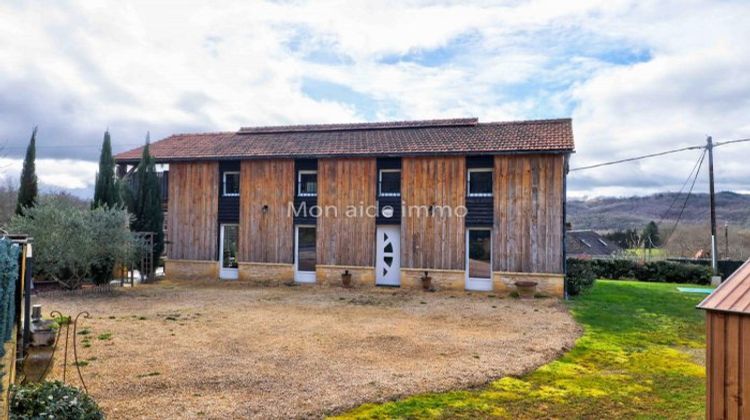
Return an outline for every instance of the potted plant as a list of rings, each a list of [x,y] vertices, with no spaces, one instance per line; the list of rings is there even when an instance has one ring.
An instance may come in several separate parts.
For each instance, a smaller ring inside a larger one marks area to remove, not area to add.
[[[348,288],[352,287],[352,274],[347,270],[346,269],[342,275],[341,274],[342,279],[343,287]]]
[[[430,277],[427,271],[425,271],[423,276],[421,278],[423,290],[428,291],[430,291],[432,287],[431,284],[431,275]]]
[[[535,297],[536,293],[537,282],[531,281],[516,281],[515,283],[520,299],[532,299]]]

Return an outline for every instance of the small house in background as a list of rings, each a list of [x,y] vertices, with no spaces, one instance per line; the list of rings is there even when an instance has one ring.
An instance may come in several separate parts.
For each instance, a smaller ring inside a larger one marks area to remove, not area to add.
[[[566,252],[568,257],[576,258],[599,257],[610,257],[623,251],[618,245],[604,238],[593,230],[568,230],[566,233]]]
[[[707,335],[706,339],[707,349],[706,357],[707,379],[707,391],[706,418],[711,419],[723,419],[727,418],[750,419],[750,260],[748,260],[697,307],[706,310]]]

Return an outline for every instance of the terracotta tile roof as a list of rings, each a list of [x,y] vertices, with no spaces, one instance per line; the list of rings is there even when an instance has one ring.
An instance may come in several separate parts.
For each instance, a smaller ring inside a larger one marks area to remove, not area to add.
[[[151,144],[151,153],[161,162],[193,160],[243,159],[279,157],[378,156],[396,156],[446,154],[485,154],[519,152],[571,152],[574,148],[571,120],[567,119],[481,123],[473,119],[461,119],[387,122],[383,123],[333,124],[243,128],[237,132],[228,132],[173,135]],[[117,162],[135,162],[140,158],[142,151],[141,147],[115,155]]]
[[[750,260],[748,260],[730,276],[702,302],[698,306],[698,308],[708,310],[750,314]]]

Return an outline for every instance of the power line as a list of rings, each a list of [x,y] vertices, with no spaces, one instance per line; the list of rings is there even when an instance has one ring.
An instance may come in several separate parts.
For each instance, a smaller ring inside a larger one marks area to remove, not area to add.
[[[700,146],[693,146],[676,149],[630,158],[614,161],[601,163],[593,165],[581,167],[570,169],[570,172],[578,171],[596,168],[600,167],[607,166],[639,160],[654,157],[655,157],[684,151],[702,149],[706,147],[702,145]]]
[[[706,149],[701,156],[698,167],[697,171],[696,171],[691,185],[677,219],[676,219],[674,224],[665,243],[666,245],[673,235],[683,215],[688,202],[697,180],[703,162],[706,155]]]
[[[685,181],[675,196],[668,208],[660,217],[657,225],[661,224],[666,217],[669,213],[674,205],[678,200],[680,196],[690,180],[693,176],[693,172],[699,170],[706,153],[705,149],[699,156]],[[696,174],[697,177],[697,171]]]
[[[713,144],[713,147],[716,147],[725,145],[738,143],[743,142],[750,142],[750,138],[746,138],[744,139],[740,139],[727,141],[721,142],[717,142]]]
[[[613,161],[607,162],[581,167],[573,168],[568,171],[572,172],[591,169],[639,160],[671,154],[685,151],[701,149],[706,149],[706,145],[698,145],[694,146],[691,146],[644,155]],[[750,142],[750,138],[739,139],[713,143],[713,147],[716,147],[744,142]]]

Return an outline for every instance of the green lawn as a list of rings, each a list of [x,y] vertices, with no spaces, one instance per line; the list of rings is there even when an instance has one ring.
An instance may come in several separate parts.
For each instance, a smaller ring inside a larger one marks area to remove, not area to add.
[[[705,343],[704,314],[694,308],[704,295],[677,293],[675,284],[644,283],[623,281],[598,281],[593,291],[570,302],[572,312],[585,331],[573,349],[561,358],[521,378],[505,377],[477,390],[419,395],[383,404],[367,404],[343,414],[341,418],[453,418],[500,417],[527,418],[550,417],[700,418],[704,417],[705,374],[703,364]]]

